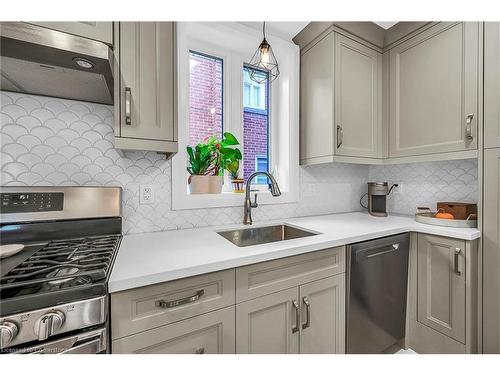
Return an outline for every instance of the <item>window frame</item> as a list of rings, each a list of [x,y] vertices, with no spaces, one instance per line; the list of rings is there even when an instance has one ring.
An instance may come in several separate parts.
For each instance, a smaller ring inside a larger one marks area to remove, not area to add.
[[[172,158],[171,170],[172,178],[172,210],[201,208],[242,206],[245,195],[233,193],[229,175],[225,173],[225,181],[222,194],[201,194],[191,195],[187,193],[186,151],[189,127],[189,50],[223,59],[223,122],[224,130],[233,133],[242,143],[243,139],[243,68],[262,37],[258,31],[236,22],[178,22],[177,27],[177,52],[178,132],[177,136],[179,152]],[[269,170],[273,172],[279,183],[282,193],[281,197],[272,197],[268,190],[258,192],[260,205],[297,202],[299,186],[298,112],[299,100],[298,86],[299,82],[299,48],[291,42],[270,36],[269,40],[279,61],[284,61],[280,64],[281,76],[270,85],[268,110],[269,132],[268,154],[269,160]]]

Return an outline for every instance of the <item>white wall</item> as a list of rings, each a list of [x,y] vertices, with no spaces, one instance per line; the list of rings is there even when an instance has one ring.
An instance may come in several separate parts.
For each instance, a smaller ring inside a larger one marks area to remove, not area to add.
[[[243,212],[242,207],[183,210],[171,211],[171,163],[155,152],[123,152],[113,148],[113,107],[103,105],[6,92],[0,92],[1,108],[1,185],[110,185],[123,187],[123,202],[124,232],[133,233],[236,223],[242,222]],[[261,206],[253,211],[254,222],[275,219],[285,219],[291,217],[360,210],[358,200],[364,190],[369,167],[349,164],[331,164],[300,168],[300,197],[298,203]],[[155,188],[155,205],[139,205],[139,187],[141,183],[153,184]]]
[[[113,148],[113,107],[103,105],[6,92],[0,92],[1,185],[110,185],[123,187],[123,202],[124,232],[132,233],[237,223],[242,221],[242,207],[183,210],[171,211],[171,164],[160,155],[149,152],[123,152]],[[478,193],[477,170],[477,161],[473,160],[452,161],[384,166],[367,166],[344,164],[326,164],[300,168],[300,197],[298,203],[262,206],[254,210],[253,214],[255,222],[267,220],[360,210],[359,198],[366,190],[366,182],[378,180],[401,183],[404,191],[387,199],[389,212],[403,214],[414,214],[416,207],[421,205],[435,207],[435,201],[453,200],[477,202]],[[139,205],[138,192],[140,183],[154,184],[156,199],[154,205]]]

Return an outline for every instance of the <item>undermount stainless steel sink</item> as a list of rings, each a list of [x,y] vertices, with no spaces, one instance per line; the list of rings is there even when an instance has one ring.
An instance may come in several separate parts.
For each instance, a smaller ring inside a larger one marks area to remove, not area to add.
[[[280,241],[284,241],[316,235],[316,233],[287,225],[275,225],[271,226],[250,228],[218,232],[217,233],[239,247],[243,247],[268,243]]]

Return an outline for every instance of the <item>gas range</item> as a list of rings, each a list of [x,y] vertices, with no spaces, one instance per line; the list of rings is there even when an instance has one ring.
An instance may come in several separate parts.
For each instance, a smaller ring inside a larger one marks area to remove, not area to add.
[[[120,211],[121,189],[112,187],[28,187],[1,187],[1,193],[0,235],[1,244],[19,244],[24,246],[23,250],[0,261],[0,350],[5,353],[87,353],[106,352],[108,345],[108,297],[107,283],[121,239],[121,222]]]

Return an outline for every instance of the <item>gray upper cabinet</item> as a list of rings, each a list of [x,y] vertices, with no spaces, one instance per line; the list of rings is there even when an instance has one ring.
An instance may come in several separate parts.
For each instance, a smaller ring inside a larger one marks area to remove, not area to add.
[[[335,161],[335,157],[381,158],[382,116],[382,58],[380,53],[354,40],[333,32],[304,48],[301,53],[301,79],[300,158],[302,164],[312,164]]]
[[[485,22],[484,47],[484,148],[500,147],[500,55],[500,24],[497,22]]]
[[[29,22],[29,23],[41,26],[47,28],[83,37],[100,41],[110,45],[113,45],[113,22],[80,21],[76,22]]]
[[[382,54],[342,35],[335,34],[335,60],[334,64],[335,76],[335,108],[334,112],[335,122],[335,155],[380,158],[381,147],[382,125]]]
[[[457,341],[465,344],[466,322],[466,260],[465,241],[430,235],[418,234],[417,292],[417,319],[421,323]]]
[[[176,132],[176,114],[174,97],[176,88],[175,79],[175,24],[171,22],[120,22],[115,25],[115,62],[115,110],[117,114],[115,118],[115,146],[122,149],[143,150],[171,153],[177,152]]]
[[[483,326],[484,328],[483,334],[483,349],[484,353],[500,353],[500,254],[499,250],[500,246],[500,148],[485,150],[484,157],[484,190],[483,231],[482,235],[483,247]]]
[[[334,44],[335,34],[330,33],[312,47],[302,52],[300,68],[300,155],[301,163],[314,164],[329,161],[334,152],[334,114],[333,110],[334,96],[334,88],[333,84],[334,76]]]
[[[390,50],[390,130],[389,153],[390,157],[410,156],[472,150],[477,149],[478,84],[479,36],[479,22],[444,22],[435,25]]]

